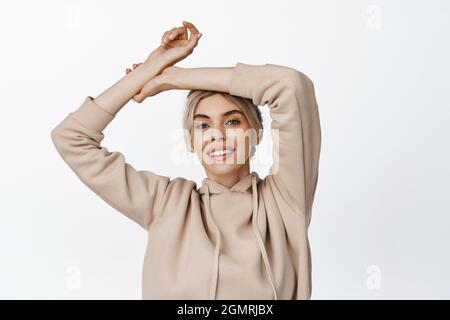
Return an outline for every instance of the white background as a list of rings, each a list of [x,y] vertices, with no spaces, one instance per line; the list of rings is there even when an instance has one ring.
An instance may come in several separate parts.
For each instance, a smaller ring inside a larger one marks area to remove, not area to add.
[[[409,299],[450,298],[450,225],[449,76],[450,1],[332,1],[129,1],[10,1],[0,3],[1,60],[0,68],[2,101],[0,111],[1,160],[0,203],[0,299],[140,299],[142,263],[146,241],[145,231],[109,206],[83,185],[59,156],[51,141],[50,131],[70,112],[79,107],[87,95],[96,96],[125,75],[125,68],[141,61],[159,45],[163,32],[181,24],[182,19],[193,22],[204,35],[193,54],[177,65],[184,67],[234,66],[237,61],[251,64],[274,63],[297,68],[314,80],[322,127],[322,147],[318,184],[309,233],[313,260],[313,299]],[[173,177],[181,176],[200,182],[205,175],[201,166],[176,164],[171,154],[174,147],[171,136],[180,126],[186,91],[167,91],[140,104],[130,101],[106,129],[103,143],[111,150],[120,150],[134,167]]]

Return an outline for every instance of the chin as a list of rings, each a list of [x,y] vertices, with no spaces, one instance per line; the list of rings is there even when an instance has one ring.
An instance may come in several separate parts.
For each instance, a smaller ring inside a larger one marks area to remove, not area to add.
[[[245,165],[246,164],[213,164],[209,165],[204,165],[205,170],[206,170],[218,176],[224,176],[229,174],[233,174],[240,171]]]
[[[230,164],[212,164],[206,166],[207,170],[217,175],[224,175],[232,173],[238,171],[241,166],[242,168],[242,165]]]

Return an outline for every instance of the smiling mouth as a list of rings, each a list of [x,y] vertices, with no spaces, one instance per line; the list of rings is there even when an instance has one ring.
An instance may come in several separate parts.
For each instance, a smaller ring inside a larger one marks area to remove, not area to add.
[[[209,157],[214,160],[222,161],[233,155],[236,149],[230,148],[226,149],[216,150],[212,152],[207,152],[208,157]]]

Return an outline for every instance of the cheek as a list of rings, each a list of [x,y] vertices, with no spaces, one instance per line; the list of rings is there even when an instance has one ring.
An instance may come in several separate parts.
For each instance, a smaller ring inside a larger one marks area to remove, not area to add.
[[[237,148],[237,153],[240,155],[245,155],[249,153],[251,138],[249,135],[252,134],[248,131],[244,130],[238,130],[234,132],[233,137],[232,136],[234,146]]]
[[[197,150],[203,150],[207,143],[208,142],[204,134],[198,133],[199,132],[194,132],[193,135],[193,141],[194,149]]]

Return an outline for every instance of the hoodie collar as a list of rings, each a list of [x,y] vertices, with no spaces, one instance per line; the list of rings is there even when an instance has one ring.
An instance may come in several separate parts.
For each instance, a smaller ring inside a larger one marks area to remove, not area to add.
[[[202,185],[198,190],[200,194],[206,194],[206,185],[208,185],[210,195],[211,194],[218,194],[228,192],[237,192],[252,193],[252,177],[254,177],[259,184],[260,179],[257,173],[253,171],[248,175],[244,177],[231,187],[229,188],[215,181],[205,177],[202,181]]]

